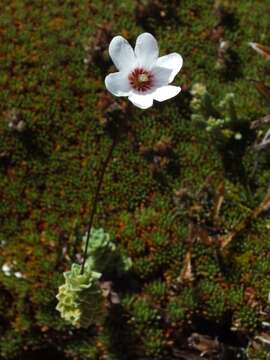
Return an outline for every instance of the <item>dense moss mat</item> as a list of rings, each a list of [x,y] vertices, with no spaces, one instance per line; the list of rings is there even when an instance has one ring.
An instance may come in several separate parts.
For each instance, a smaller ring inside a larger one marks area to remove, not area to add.
[[[257,93],[251,80],[267,74],[265,61],[250,49],[248,41],[270,44],[269,0],[232,2],[228,17],[219,13],[210,0],[154,1],[86,1],[2,0],[0,6],[0,163],[1,265],[7,264],[11,269],[10,277],[0,272],[0,357],[9,359],[23,352],[53,347],[70,358],[95,359],[172,359],[184,347],[190,334],[195,331],[207,333],[226,341],[223,332],[235,330],[236,346],[245,346],[248,339],[261,331],[263,320],[267,319],[267,298],[270,287],[269,217],[264,213],[234,240],[225,252],[220,250],[218,238],[256,209],[268,190],[270,175],[267,149],[256,155],[252,146],[257,133],[248,130],[250,122],[267,113],[267,105]],[[63,282],[62,272],[67,270],[80,252],[80,236],[84,234],[88,222],[100,164],[105,158],[116,129],[120,134],[112,160],[106,172],[95,223],[110,232],[133,260],[133,273],[115,285],[122,299],[121,306],[108,310],[100,324],[87,330],[74,329],[63,322],[55,309],[57,288]],[[113,35],[121,34],[133,42],[142,31],[151,31],[159,41],[161,54],[177,51],[183,55],[184,67],[175,82],[183,87],[183,92],[173,100],[157,104],[148,111],[142,111],[108,95],[104,88],[104,76],[113,69],[106,50]],[[217,103],[228,91],[235,94],[236,110],[245,130],[239,146],[232,142],[218,146],[212,136],[191,121],[189,87],[196,82],[203,82]],[[217,67],[219,42],[222,38],[229,41],[231,59],[221,69]],[[221,186],[224,190],[224,201],[217,220],[212,217]],[[190,254],[192,277],[186,269],[187,254]],[[22,272],[23,278],[15,277],[14,272]],[[21,120],[25,129],[15,128]]]

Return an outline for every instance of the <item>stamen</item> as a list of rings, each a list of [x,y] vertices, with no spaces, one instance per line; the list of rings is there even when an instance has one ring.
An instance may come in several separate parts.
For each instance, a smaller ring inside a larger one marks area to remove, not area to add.
[[[153,82],[154,78],[152,73],[149,71],[142,68],[136,68],[129,74],[128,78],[131,85],[133,89],[140,92],[144,92],[151,89],[153,86]]]

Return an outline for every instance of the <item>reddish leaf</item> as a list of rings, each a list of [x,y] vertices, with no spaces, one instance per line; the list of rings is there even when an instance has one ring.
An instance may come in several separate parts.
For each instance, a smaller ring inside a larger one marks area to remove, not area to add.
[[[253,49],[268,60],[270,60],[270,47],[268,46],[262,45],[258,43],[252,42],[251,41],[250,45]]]
[[[265,98],[269,103],[270,105],[270,88],[267,86],[261,81],[253,81],[258,92],[265,97]]]

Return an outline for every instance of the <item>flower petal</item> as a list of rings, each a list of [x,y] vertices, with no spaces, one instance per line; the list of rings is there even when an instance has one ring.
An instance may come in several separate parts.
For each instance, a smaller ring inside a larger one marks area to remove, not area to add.
[[[159,53],[158,45],[156,39],[149,33],[144,33],[137,37],[135,48],[135,52],[139,65],[142,66],[149,68],[153,66],[155,63],[158,57]]]
[[[126,39],[125,39],[121,36],[115,36],[110,43],[109,48],[109,53],[111,58],[115,65],[118,70],[127,70],[133,67],[136,61],[135,55],[133,50],[131,46]]]
[[[132,93],[128,98],[134,105],[142,109],[146,109],[152,106],[153,104],[153,93],[149,94],[140,94]]]
[[[163,56],[157,59],[157,61],[156,65],[158,66],[167,68],[173,70],[169,79],[169,83],[171,83],[174,79],[176,75],[180,70],[182,67],[183,63],[183,59],[181,55],[177,53],[171,53],[171,54]]]
[[[171,77],[172,70],[164,67],[160,67],[156,66],[152,69],[152,71],[154,78],[154,86],[157,87],[168,85],[170,77]]]
[[[127,75],[125,73],[121,72],[116,72],[118,73],[113,73],[106,76],[105,81],[105,85],[106,87],[113,95],[118,96],[128,96],[131,90]]]
[[[175,96],[181,91],[181,88],[176,86],[168,85],[167,86],[163,86],[155,90],[154,94],[153,95],[155,100],[162,102]]]

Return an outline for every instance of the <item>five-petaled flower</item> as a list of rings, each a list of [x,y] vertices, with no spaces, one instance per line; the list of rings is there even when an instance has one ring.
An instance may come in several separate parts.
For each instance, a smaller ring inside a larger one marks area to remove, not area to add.
[[[178,86],[169,85],[174,79],[176,75],[181,69],[183,62],[181,55],[177,53],[173,53],[160,57],[158,45],[156,39],[149,33],[144,33],[137,37],[134,51],[127,41],[121,36],[117,36],[112,39],[109,48],[109,54],[119,72],[109,74],[105,79],[105,84],[108,90],[115,96],[127,96],[130,101],[136,106],[142,109],[147,109],[153,105],[153,100],[162,101],[169,99],[177,95],[182,89]]]

